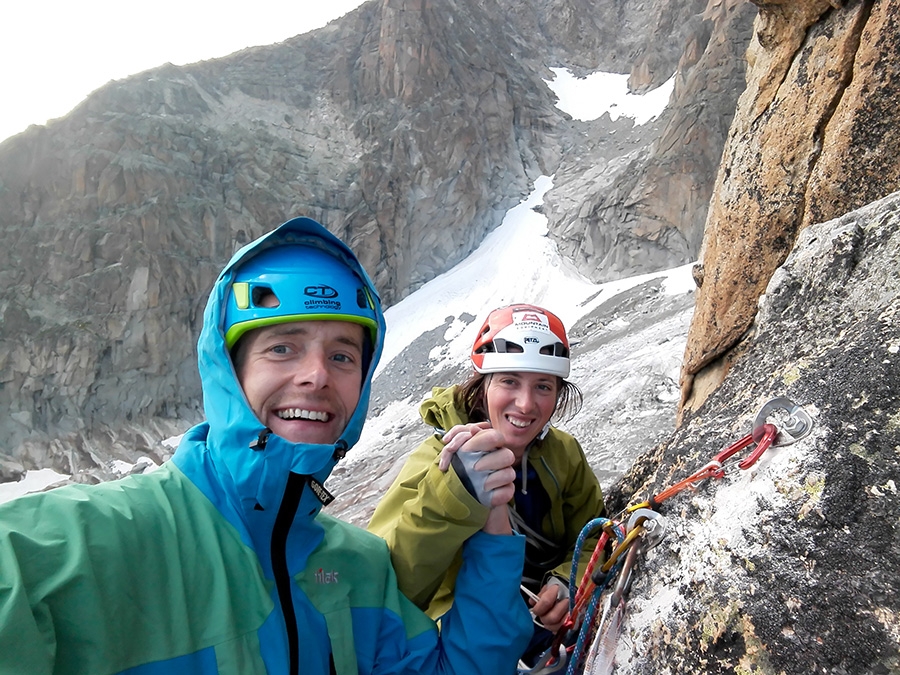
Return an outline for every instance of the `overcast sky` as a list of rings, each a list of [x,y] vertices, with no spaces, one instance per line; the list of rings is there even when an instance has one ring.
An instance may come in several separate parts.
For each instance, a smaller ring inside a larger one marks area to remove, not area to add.
[[[0,9],[0,101],[0,141],[29,127],[65,115],[90,93],[107,83],[169,62],[178,65],[224,56],[247,47],[275,43],[322,26],[360,5],[364,0],[240,0],[154,0],[148,3],[130,3],[117,0],[48,0],[44,1],[6,0]]]
[[[112,0],[86,0],[78,4],[65,0],[38,2],[7,0],[0,10],[0,101],[0,141],[29,127],[67,114],[87,96],[111,80],[119,79],[168,63],[181,65],[227,55],[248,47],[273,44],[320,27],[359,6],[365,0],[253,0],[161,0],[139,5]],[[591,120],[607,111],[613,119],[619,116],[632,117],[638,125],[647,122],[646,111],[660,110],[668,101],[674,79],[643,97],[627,94],[627,75],[595,73],[579,81],[563,68],[552,68],[555,77],[547,83],[561,99],[561,107],[578,119]]]

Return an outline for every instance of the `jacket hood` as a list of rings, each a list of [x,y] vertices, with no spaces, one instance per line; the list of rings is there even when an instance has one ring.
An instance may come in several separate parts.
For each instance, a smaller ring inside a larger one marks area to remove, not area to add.
[[[432,396],[424,401],[420,406],[419,411],[421,417],[426,424],[442,432],[446,431],[455,425],[468,423],[468,417],[464,411],[457,409],[454,403],[454,396],[458,386],[455,385],[447,388],[437,387],[432,388]]]
[[[289,473],[313,476],[322,484],[345,452],[358,441],[367,412],[372,378],[383,348],[385,321],[374,285],[350,249],[316,221],[306,218],[294,218],[238,251],[220,274],[208,299],[198,346],[198,363],[208,427],[206,445],[216,465],[226,470],[246,508],[258,505],[267,509],[280,501]],[[340,258],[359,276],[375,300],[378,329],[371,360],[362,385],[359,402],[340,438],[334,444],[314,444],[292,443],[269,432],[253,412],[240,385],[226,346],[224,328],[226,303],[236,269],[244,262],[270,248],[288,244],[299,244],[321,248]]]

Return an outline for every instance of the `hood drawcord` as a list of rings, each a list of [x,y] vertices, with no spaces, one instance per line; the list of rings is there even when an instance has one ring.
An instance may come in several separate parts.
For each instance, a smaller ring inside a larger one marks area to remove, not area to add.
[[[333,455],[334,461],[339,461],[345,457],[349,449],[347,442],[342,438],[335,443],[335,450]]]
[[[249,447],[255,451],[260,451],[265,450],[267,443],[268,438],[272,433],[269,428],[264,428],[259,434],[257,439],[250,443]]]
[[[527,496],[528,493],[527,488],[528,475],[527,466],[528,455],[531,449],[545,438],[549,432],[550,428],[550,423],[548,422],[543,428],[541,432],[529,443],[524,452],[521,462],[522,484],[521,494]]]
[[[523,496],[528,494],[527,490],[528,472],[527,466],[528,454],[533,444],[529,444],[526,448],[521,461],[522,486],[521,493]]]

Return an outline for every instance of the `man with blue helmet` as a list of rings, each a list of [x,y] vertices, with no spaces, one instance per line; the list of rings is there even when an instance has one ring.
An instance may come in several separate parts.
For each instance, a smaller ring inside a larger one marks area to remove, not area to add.
[[[366,412],[373,373],[381,353],[385,326],[376,290],[350,249],[316,222],[298,217],[237,252],[218,278],[208,301],[198,348],[206,421],[187,431],[173,459],[154,472],[94,486],[67,486],[0,505],[0,673],[127,673],[131,675],[224,673],[342,675],[353,673],[511,673],[531,631],[529,616],[517,588],[524,557],[524,538],[510,534],[506,506],[512,490],[512,459],[497,451],[481,461],[497,497],[489,523],[466,544],[453,608],[440,618],[441,630],[399,592],[386,544],[380,538],[320,512],[332,498],[323,484],[333,467],[358,440]]]

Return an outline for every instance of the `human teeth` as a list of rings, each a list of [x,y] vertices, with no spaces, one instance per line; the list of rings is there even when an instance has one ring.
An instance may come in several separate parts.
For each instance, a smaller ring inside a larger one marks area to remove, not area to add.
[[[296,408],[292,409],[281,410],[276,413],[281,419],[304,419],[316,421],[325,422],[328,420],[328,413],[319,411],[313,411]]]
[[[518,428],[524,428],[529,426],[529,422],[526,422],[511,418],[507,418],[510,423],[514,426]]]

